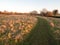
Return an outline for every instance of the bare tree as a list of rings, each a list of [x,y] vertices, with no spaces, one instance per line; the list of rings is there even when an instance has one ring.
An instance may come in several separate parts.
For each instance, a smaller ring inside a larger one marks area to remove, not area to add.
[[[38,14],[38,12],[34,10],[35,11],[31,11],[30,14]]]
[[[43,8],[40,14],[42,16],[46,16],[47,12],[48,12],[47,9],[44,8],[44,10]]]

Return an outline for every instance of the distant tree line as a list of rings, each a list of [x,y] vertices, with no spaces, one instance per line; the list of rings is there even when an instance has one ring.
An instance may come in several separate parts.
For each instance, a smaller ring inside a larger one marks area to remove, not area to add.
[[[56,9],[52,11],[48,11],[47,9],[43,9],[42,12],[41,10],[39,14],[36,10],[30,12],[31,15],[35,15],[44,16],[55,16],[59,14],[57,9]]]
[[[36,10],[34,10],[28,13],[23,13],[13,12],[9,12],[5,10],[4,12],[0,11],[0,14],[9,15],[32,15],[37,16],[35,15],[44,16],[55,16],[59,14],[57,9],[56,9],[52,11],[48,11],[47,9],[43,9],[42,12],[41,10],[39,14]]]

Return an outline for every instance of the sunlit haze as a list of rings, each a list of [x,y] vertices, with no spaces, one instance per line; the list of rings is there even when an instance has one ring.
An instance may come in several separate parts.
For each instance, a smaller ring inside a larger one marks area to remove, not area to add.
[[[48,10],[52,10],[56,9],[60,10],[60,0],[0,0],[0,11],[4,11],[4,10],[17,12],[28,12],[34,10],[40,11],[41,10],[44,8],[46,8]]]

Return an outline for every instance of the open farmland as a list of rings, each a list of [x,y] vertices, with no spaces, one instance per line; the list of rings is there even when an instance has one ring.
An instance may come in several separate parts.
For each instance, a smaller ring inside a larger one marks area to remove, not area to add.
[[[5,15],[1,16],[0,14],[0,45],[17,45],[15,44],[19,41],[17,40],[22,41],[23,39],[23,37],[24,39],[26,35],[27,37],[27,32],[28,34],[31,30],[33,26],[34,28],[35,23],[36,25],[37,19],[35,17],[25,16],[20,16],[22,15],[18,16],[17,15],[15,16],[10,16],[12,15],[8,16],[7,15],[3,16]],[[9,41],[10,41],[10,42],[9,43]],[[13,42],[14,42],[14,43],[13,44]]]
[[[60,42],[60,31],[59,28],[55,26],[56,24],[54,21],[56,21],[56,20],[55,20],[56,18],[52,18],[51,20],[48,18],[47,17],[37,17],[38,21],[34,29],[31,32],[26,40],[22,42],[22,45],[60,45],[59,41]],[[55,25],[53,26],[50,23],[53,23]],[[58,21],[57,21],[57,24],[58,24]],[[54,21],[53,20],[54,20]],[[60,23],[59,23],[60,24]]]
[[[60,28],[59,27],[60,25],[59,25],[60,23],[59,21],[60,19],[57,19],[57,18],[48,18],[48,17],[35,17],[35,16],[34,17],[33,16],[26,16],[26,15],[0,15],[0,45],[59,45],[59,42],[60,42],[59,38],[60,38]],[[53,23],[53,26],[50,24]],[[59,26],[58,25],[59,25]]]

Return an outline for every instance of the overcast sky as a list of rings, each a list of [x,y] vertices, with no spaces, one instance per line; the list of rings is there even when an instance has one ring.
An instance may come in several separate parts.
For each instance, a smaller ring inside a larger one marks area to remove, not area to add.
[[[5,10],[10,11],[23,12],[28,12],[33,10],[37,10],[38,11],[44,9],[42,8],[46,8],[48,10],[52,10],[56,9],[60,10],[60,0],[0,0],[0,9],[1,11]]]

